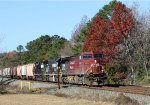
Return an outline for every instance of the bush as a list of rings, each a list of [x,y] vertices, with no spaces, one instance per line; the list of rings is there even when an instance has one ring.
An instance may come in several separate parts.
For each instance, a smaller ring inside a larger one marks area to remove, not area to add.
[[[127,77],[127,74],[128,70],[126,66],[108,66],[107,64],[106,69],[108,76],[108,82],[111,84],[119,83],[119,81],[121,81]]]
[[[146,85],[150,85],[150,75],[149,77],[145,76],[144,76],[143,80],[139,82],[139,84]]]

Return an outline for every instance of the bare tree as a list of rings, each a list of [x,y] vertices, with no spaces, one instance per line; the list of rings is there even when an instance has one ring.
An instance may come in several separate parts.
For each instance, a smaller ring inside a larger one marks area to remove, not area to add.
[[[88,22],[90,22],[86,16],[84,16],[80,22],[80,23],[76,25],[72,33],[71,41],[70,39],[72,49],[74,53],[81,53],[83,45],[86,35],[88,26],[90,26],[87,24],[91,24]]]
[[[140,75],[145,76],[147,79],[149,76],[149,68],[150,52],[150,25],[148,24],[150,19],[148,16],[144,15],[139,15],[138,8],[139,5],[137,3],[136,5],[134,4],[135,5],[132,10],[135,19],[135,23],[134,28],[129,34],[127,37],[124,37],[124,43],[118,46],[119,51],[117,53],[117,58],[119,59],[112,61],[115,62],[117,64],[123,64],[127,66],[131,71],[129,73],[128,77],[132,79],[131,84],[135,84],[135,79]]]
[[[62,56],[69,56],[73,55],[73,52],[72,51],[70,42],[69,41],[65,43],[63,48],[60,50],[59,54]]]
[[[76,43],[76,39],[75,39],[79,34],[80,36],[80,33],[83,27],[85,27],[89,19],[88,20],[87,16],[83,16],[83,17],[80,22],[79,24],[75,25],[73,32],[72,31],[71,43]]]

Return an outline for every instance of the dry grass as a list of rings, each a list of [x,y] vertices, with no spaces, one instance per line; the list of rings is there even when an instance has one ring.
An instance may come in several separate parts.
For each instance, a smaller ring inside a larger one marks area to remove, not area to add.
[[[5,90],[7,90],[7,94],[19,94],[17,93],[22,94],[30,94],[34,93],[35,94],[40,94],[48,92],[47,91],[47,89],[43,88],[30,89],[29,91],[29,88],[26,86],[25,86],[21,89],[19,85],[11,85]]]
[[[63,97],[68,98],[68,100],[72,99],[81,100],[82,99],[83,100],[87,100],[91,102],[97,103],[101,102],[105,103],[109,103],[117,105],[140,105],[138,101],[130,98],[131,97],[126,96],[122,94],[121,94],[117,97],[106,98],[98,94],[97,94],[94,96],[86,96],[82,94],[76,94],[72,96],[67,95],[62,93],[56,93],[55,96],[59,97]]]
[[[67,97],[65,98],[70,97],[68,95],[61,93],[55,93],[54,95],[58,97]]]
[[[117,105],[141,105],[138,103],[139,102],[135,100],[130,98],[131,97],[126,96],[122,94],[121,94],[116,98],[114,99],[116,100],[114,100],[116,104]]]
[[[0,105],[115,105],[115,104],[108,102],[102,102],[98,101],[98,102],[86,100],[84,99],[71,98],[59,97],[50,95],[38,94],[13,94],[11,95],[0,95]]]
[[[35,88],[37,89],[32,89],[31,92],[32,93],[40,94],[45,93],[47,93],[47,89],[45,88]]]

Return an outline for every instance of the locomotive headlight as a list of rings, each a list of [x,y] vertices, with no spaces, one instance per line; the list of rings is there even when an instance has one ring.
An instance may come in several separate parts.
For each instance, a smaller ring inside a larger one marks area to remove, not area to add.
[[[41,66],[42,70],[44,68],[44,64],[42,62]]]
[[[95,61],[96,64],[97,62],[97,60],[93,60]]]

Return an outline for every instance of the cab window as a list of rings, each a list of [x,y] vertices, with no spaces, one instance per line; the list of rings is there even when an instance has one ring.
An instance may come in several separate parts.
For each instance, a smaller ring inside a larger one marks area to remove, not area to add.
[[[94,54],[94,58],[103,58],[104,57],[103,54]]]
[[[83,59],[87,59],[92,58],[92,54],[84,54],[83,57]]]

